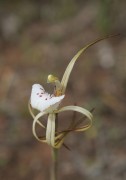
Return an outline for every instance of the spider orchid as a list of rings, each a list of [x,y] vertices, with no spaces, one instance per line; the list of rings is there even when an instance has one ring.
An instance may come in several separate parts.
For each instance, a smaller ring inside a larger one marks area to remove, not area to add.
[[[89,44],[80,50],[73,58],[68,65],[62,78],[61,83],[58,78],[52,75],[48,75],[47,82],[50,83],[54,83],[55,85],[54,93],[52,95],[48,94],[40,84],[35,84],[32,86],[31,97],[29,103],[29,110],[34,120],[33,123],[32,130],[35,137],[38,141],[47,143],[48,144],[54,148],[60,148],[63,143],[64,145],[64,140],[67,134],[72,131],[84,131],[88,129],[92,124],[92,119],[93,117],[90,111],[78,106],[73,106],[73,105],[59,108],[62,101],[65,97],[65,93],[69,78],[70,75],[74,65],[79,56],[88,48],[94,44],[104,39],[106,39],[106,36],[105,38],[99,39]],[[79,126],[78,128],[78,124],[70,125],[70,127],[64,131],[58,132],[55,126],[56,115],[61,112],[65,112],[63,111],[74,111],[78,112],[82,114],[87,118],[88,118],[89,122],[87,125]],[[37,134],[36,131],[36,123],[38,123],[42,128],[46,129],[46,134],[45,136],[40,138]],[[39,118],[45,116],[43,115],[48,115],[48,118],[46,128],[39,120]],[[40,112],[35,116],[32,110],[32,108],[36,109]]]

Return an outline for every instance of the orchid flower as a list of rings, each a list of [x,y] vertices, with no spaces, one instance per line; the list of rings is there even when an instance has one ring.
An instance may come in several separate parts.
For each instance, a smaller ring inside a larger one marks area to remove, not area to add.
[[[63,143],[64,145],[64,140],[67,134],[72,131],[84,131],[88,129],[92,124],[92,119],[93,117],[91,112],[81,107],[77,106],[73,106],[73,105],[59,108],[61,103],[65,97],[65,93],[69,78],[70,75],[74,65],[79,56],[89,47],[106,38],[101,38],[103,39],[98,39],[95,41],[89,44],[80,50],[73,58],[68,65],[61,81],[56,77],[52,75],[49,75],[47,79],[48,84],[49,83],[54,83],[55,85],[54,93],[50,95],[45,90],[40,84],[34,84],[32,87],[31,95],[29,103],[29,110],[34,120],[33,119],[33,124],[32,128],[33,134],[38,141],[47,143],[48,144],[54,148],[60,148]],[[87,125],[82,125],[84,126],[78,127],[76,123],[73,127],[72,123],[69,128],[63,131],[59,132],[57,131],[55,123],[57,113],[63,112],[67,111],[75,111],[80,113],[84,116],[88,118],[89,122]],[[37,134],[36,131],[36,123],[46,130],[46,134],[45,136],[40,138]],[[45,127],[39,120],[39,118],[45,116],[43,115],[48,115],[47,125]],[[36,109],[40,112],[36,115],[34,115],[32,108]]]

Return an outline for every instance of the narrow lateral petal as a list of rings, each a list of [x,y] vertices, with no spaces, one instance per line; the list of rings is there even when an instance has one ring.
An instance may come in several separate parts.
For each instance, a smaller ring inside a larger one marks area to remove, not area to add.
[[[66,106],[61,108],[56,112],[60,113],[58,112],[69,111],[70,110],[82,113],[84,115],[90,119],[94,118],[93,117],[91,113],[87,110],[84,108],[78,106],[74,106],[70,105],[72,106]]]
[[[89,119],[89,123],[86,125],[84,125],[80,127],[74,127],[68,128],[68,129],[63,131],[58,134],[60,135],[56,135],[55,140],[55,148],[60,148],[63,143],[66,136],[69,132],[76,131],[84,131],[91,127],[92,123],[92,119],[93,117],[91,113],[87,110],[81,107],[77,106],[67,106],[65,107],[64,107],[58,110],[57,113],[71,110],[74,111],[81,113]]]

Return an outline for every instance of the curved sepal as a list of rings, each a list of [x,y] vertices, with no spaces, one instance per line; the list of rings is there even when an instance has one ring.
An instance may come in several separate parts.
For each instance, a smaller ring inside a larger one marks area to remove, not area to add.
[[[34,120],[35,116],[33,112],[32,109],[30,102],[29,100],[28,104],[28,108],[30,113]],[[45,127],[38,119],[37,122],[41,127],[45,128]]]
[[[47,143],[53,147],[54,147],[55,141],[55,115],[56,114],[52,113],[50,115],[49,113],[47,124],[46,135],[46,139]]]
[[[32,127],[32,130],[33,134],[38,141],[43,142],[37,135],[36,132],[36,124],[38,121],[38,119],[48,113],[44,112],[39,112],[41,113],[37,114],[37,116],[35,116]],[[42,125],[43,128],[46,128],[44,127],[46,126]]]
[[[119,34],[115,35],[112,35],[101,38],[98,39],[94,41],[87,45],[78,52],[72,59],[68,65],[63,76],[63,77],[61,81],[62,89],[62,94],[64,94],[66,89],[69,78],[70,75],[74,65],[76,61],[82,53],[88,49],[90,47],[98,42],[103,40],[109,38],[119,35]]]

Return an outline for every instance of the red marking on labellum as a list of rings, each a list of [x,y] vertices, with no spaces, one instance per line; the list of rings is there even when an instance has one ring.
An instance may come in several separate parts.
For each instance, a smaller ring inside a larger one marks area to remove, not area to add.
[[[44,99],[47,100],[47,99],[48,98]]]
[[[36,94],[39,95],[39,93]]]
[[[42,95],[38,96],[41,97],[42,97]]]

